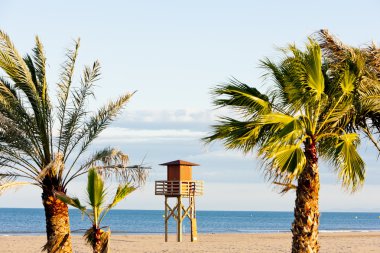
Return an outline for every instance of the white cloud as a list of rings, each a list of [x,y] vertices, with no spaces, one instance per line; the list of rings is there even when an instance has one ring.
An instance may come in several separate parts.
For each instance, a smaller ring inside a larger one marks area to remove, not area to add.
[[[109,142],[121,142],[125,143],[146,142],[153,142],[163,140],[198,140],[206,135],[206,132],[198,131],[194,131],[187,129],[134,129],[118,127],[110,127],[104,131],[96,142],[98,143]]]
[[[177,110],[149,110],[127,111],[125,114],[127,121],[132,122],[143,122],[147,123],[156,122],[185,123],[192,122],[211,122],[215,118],[213,110],[182,109]]]

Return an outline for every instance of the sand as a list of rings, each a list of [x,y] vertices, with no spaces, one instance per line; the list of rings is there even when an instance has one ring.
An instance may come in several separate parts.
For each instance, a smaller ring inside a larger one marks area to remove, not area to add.
[[[231,252],[239,252],[248,253],[252,252],[265,253],[271,253],[290,252],[291,242],[291,233],[281,233],[279,234],[199,234],[199,241],[195,243],[191,243],[188,236],[184,236],[184,242],[180,243],[175,242],[175,236],[171,235],[168,243],[165,244],[163,235],[131,235],[125,236],[117,235],[113,235],[111,239],[111,252],[118,252],[151,253],[155,252],[176,253],[183,252],[187,253],[194,252],[210,252],[214,253]],[[363,232],[353,233],[320,233],[321,253],[343,253],[358,252],[362,253],[373,252],[380,252],[380,232]],[[41,247],[45,241],[45,236],[0,236],[0,252],[29,252],[27,253],[40,252]],[[90,247],[86,246],[81,236],[73,236],[73,246],[74,252],[82,253],[91,252]]]

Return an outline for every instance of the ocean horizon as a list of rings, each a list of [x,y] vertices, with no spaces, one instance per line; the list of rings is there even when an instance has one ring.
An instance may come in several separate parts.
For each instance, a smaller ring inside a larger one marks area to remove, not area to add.
[[[293,223],[293,212],[277,211],[197,211],[197,224],[199,233],[214,233],[218,234],[231,233],[279,233],[290,232],[292,221]],[[105,228],[109,226],[113,234],[160,234],[164,233],[164,210],[122,210],[111,210],[105,219],[102,224]],[[45,235],[45,221],[44,210],[41,208],[0,208],[0,236],[17,235]],[[380,231],[380,212],[321,212],[320,223],[320,232],[370,232]],[[77,209],[69,209],[72,234],[81,234],[90,227],[89,221]],[[169,223],[169,233],[175,233],[177,228],[172,218]],[[184,234],[190,232],[190,225],[188,220],[186,219],[183,225]]]

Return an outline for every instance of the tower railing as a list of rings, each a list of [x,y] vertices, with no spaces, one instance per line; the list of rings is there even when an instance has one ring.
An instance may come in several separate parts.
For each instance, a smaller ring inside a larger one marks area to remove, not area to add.
[[[204,187],[203,185],[203,181],[170,181],[162,180],[160,181],[155,181],[155,195],[176,196],[188,197],[191,196],[199,196],[203,195],[203,191]]]

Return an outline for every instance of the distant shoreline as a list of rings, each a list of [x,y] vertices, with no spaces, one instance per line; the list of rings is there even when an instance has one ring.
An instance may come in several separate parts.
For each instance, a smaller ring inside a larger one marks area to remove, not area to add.
[[[197,211],[197,219],[198,233],[203,234],[208,234],[212,233],[221,234],[238,234],[285,233],[290,231],[294,216],[292,212],[237,211]],[[120,235],[159,235],[163,233],[164,229],[164,210],[112,210],[104,221],[104,225],[110,227],[113,234]],[[0,235],[33,236],[45,235],[46,226],[45,223],[45,215],[43,209],[16,209],[2,208],[0,211]],[[380,222],[379,213],[351,212],[322,212],[320,222],[320,231],[325,231],[329,233],[343,232],[355,232],[380,231]],[[82,235],[86,229],[91,225],[88,222],[78,210],[70,210],[70,220],[71,230],[73,234]],[[176,233],[176,228],[173,218],[169,223],[169,233]],[[186,219],[183,224],[183,232],[188,233],[190,229],[189,219]]]
[[[255,232],[231,232],[199,233],[197,234],[204,235],[269,235],[284,234],[291,233],[291,231],[267,231],[269,232],[261,231]],[[164,236],[164,232],[154,232],[150,233],[144,232],[119,232],[111,230],[113,236]],[[340,234],[351,233],[380,233],[380,230],[319,230],[320,234],[337,234],[342,233]],[[46,232],[31,232],[29,233],[0,233],[0,237],[39,237],[39,236],[46,237]],[[84,233],[78,232],[72,232],[72,236],[80,236]],[[172,232],[168,235],[176,235],[176,233]],[[189,235],[189,233],[184,233],[185,235]]]

